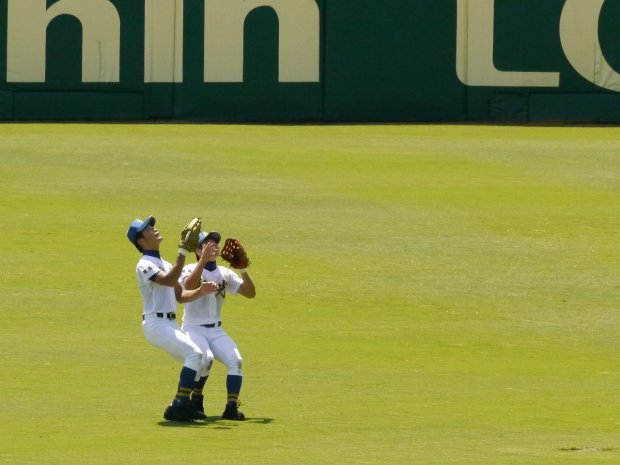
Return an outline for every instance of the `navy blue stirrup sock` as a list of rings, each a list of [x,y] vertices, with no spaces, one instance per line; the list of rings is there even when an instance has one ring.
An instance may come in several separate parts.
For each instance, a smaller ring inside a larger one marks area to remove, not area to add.
[[[242,384],[242,376],[236,375],[228,375],[226,380],[226,384],[228,395],[227,402],[237,404]]]
[[[195,378],[197,373],[196,371],[184,366],[181,371],[180,376],[180,380],[177,393],[173,405],[180,404],[185,404],[189,402],[190,397],[194,383]]]
[[[202,395],[204,387],[208,378],[208,376],[204,377],[200,377],[200,379],[199,380],[195,382],[192,393],[192,397]]]

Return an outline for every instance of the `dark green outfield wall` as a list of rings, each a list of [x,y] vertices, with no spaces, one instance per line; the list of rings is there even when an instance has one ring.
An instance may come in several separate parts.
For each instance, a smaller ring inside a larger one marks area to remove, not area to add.
[[[214,121],[392,121],[409,122],[478,121],[541,122],[545,121],[620,123],[620,0],[212,0],[0,0],[0,120],[104,120],[175,119]]]

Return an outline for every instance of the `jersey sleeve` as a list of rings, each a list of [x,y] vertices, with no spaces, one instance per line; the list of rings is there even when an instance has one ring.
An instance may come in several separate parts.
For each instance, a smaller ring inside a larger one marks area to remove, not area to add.
[[[183,268],[181,275],[179,279],[179,282],[182,287],[184,287],[184,283],[186,279],[192,272],[195,267],[194,263],[193,265],[188,265]]]
[[[136,272],[138,277],[138,280],[145,283],[154,278],[161,269],[152,263],[148,262],[140,262],[137,266]]]
[[[227,291],[234,295],[238,293],[239,289],[243,283],[242,279],[237,273],[230,269],[222,267],[222,273],[227,283]]]

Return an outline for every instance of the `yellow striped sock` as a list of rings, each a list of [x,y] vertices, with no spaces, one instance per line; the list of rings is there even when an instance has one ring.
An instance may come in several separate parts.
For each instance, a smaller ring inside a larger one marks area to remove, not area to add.
[[[191,389],[187,388],[179,388],[177,395],[178,400],[183,403],[185,401],[189,401],[190,396],[191,392]]]

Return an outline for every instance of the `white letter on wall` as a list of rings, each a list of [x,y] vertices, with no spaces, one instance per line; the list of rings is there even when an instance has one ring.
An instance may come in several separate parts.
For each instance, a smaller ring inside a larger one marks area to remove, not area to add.
[[[560,24],[560,35],[563,48],[566,56],[573,67],[581,76],[600,87],[615,91],[620,91],[620,76],[609,64],[602,53],[598,34],[599,28],[599,18],[605,0],[566,0],[562,14]]]
[[[184,28],[183,15],[184,10],[183,5],[185,0],[145,0],[145,61],[144,80],[147,84],[151,82],[160,83],[178,83],[183,82],[183,32]]]
[[[271,7],[276,12],[279,22],[279,82],[319,82],[320,52],[320,13],[315,0],[205,0],[205,49],[204,82],[243,82],[243,64],[244,22],[249,13],[255,9],[264,6]]]
[[[495,67],[493,58],[494,46],[494,0],[457,0],[457,52],[456,69],[458,77],[463,84],[470,86],[544,87],[559,87],[559,73],[551,72],[512,72],[500,71]]]
[[[76,17],[82,25],[82,82],[118,82],[120,77],[120,19],[116,8],[107,0],[61,0],[47,9],[46,0],[8,0],[7,64],[7,82],[45,82],[46,56],[46,33],[49,23],[58,16],[66,14]]]

